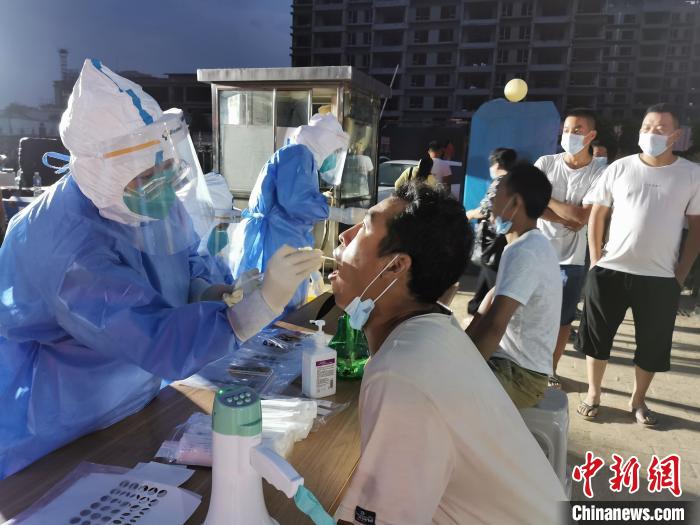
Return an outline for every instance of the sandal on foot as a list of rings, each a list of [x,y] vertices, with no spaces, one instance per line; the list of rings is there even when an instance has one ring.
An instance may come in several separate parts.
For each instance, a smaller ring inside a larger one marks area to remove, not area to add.
[[[581,416],[587,419],[593,419],[597,417],[600,404],[594,404],[590,405],[584,401],[581,401],[577,409],[577,413]]]
[[[646,426],[655,426],[658,422],[657,418],[653,414],[645,405],[641,407],[631,409],[631,414],[637,423]]]
[[[549,376],[548,383],[548,387],[557,389],[561,389],[561,382],[560,380],[557,376],[553,375]]]

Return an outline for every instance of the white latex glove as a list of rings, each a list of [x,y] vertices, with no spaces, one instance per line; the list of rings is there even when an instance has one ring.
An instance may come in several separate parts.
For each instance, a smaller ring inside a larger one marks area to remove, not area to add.
[[[284,245],[269,259],[264,275],[261,289],[262,295],[265,301],[274,312],[281,313],[292,298],[299,285],[310,277],[311,273],[320,269],[322,262],[322,252],[318,250],[300,250]]]
[[[311,273],[318,270],[322,263],[322,252],[318,250],[298,250],[285,245],[276,252],[268,262],[267,268],[264,274],[262,286],[245,295],[239,302],[230,307],[227,311],[228,320],[238,339],[242,342],[252,337],[272,322],[283,310],[292,298],[298,287],[304,280],[308,279]]]
[[[342,208],[334,207],[329,207],[329,220],[342,223],[344,224],[353,225],[357,224],[363,221],[366,214],[367,214],[367,210],[363,208],[351,207]]]

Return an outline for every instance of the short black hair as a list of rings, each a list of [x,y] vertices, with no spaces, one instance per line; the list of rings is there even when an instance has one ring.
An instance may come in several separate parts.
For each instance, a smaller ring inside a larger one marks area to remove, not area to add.
[[[516,163],[501,180],[499,186],[505,186],[509,194],[516,194],[520,195],[524,202],[527,216],[532,219],[536,219],[541,217],[548,205],[551,198],[552,186],[546,175],[539,169],[532,164],[524,163]]]
[[[429,143],[428,148],[429,151],[433,151],[437,152],[443,149],[444,147],[442,143],[436,140],[434,140]]]
[[[410,256],[412,262],[408,286],[413,296],[419,301],[426,304],[434,303],[457,281],[466,268],[473,241],[473,232],[465,216],[465,209],[452,195],[441,189],[435,189],[423,184],[403,184],[393,195],[408,204],[406,208],[387,222],[387,235],[380,243],[379,256],[397,253],[404,253]]]
[[[495,148],[489,156],[489,166],[497,164],[502,168],[506,170],[510,169],[515,163],[517,159],[517,153],[514,149],[508,148]]]
[[[645,113],[645,116],[651,113],[669,113],[672,117],[674,125],[676,129],[680,128],[680,114],[676,107],[668,103],[659,103],[648,107]]]
[[[591,129],[595,130],[597,125],[597,119],[596,114],[593,110],[588,108],[578,107],[566,111],[564,118],[565,119],[568,117],[575,117],[582,118],[586,119],[591,127]]]

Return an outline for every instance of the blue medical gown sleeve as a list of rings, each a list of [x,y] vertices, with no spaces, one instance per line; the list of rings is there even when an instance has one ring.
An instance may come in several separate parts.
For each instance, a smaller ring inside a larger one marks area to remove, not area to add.
[[[115,358],[128,361],[157,376],[172,380],[188,377],[206,364],[220,357],[238,344],[226,316],[226,305],[222,302],[203,302],[173,306],[161,295],[143,275],[121,262],[118,255],[102,250],[78,254],[65,272],[55,296],[56,319],[64,330],[85,346]]]

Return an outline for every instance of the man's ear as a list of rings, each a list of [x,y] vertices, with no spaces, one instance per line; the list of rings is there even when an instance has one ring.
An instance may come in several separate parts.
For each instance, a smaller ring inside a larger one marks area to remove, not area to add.
[[[410,256],[404,253],[400,253],[395,255],[395,259],[392,264],[388,267],[386,271],[386,275],[392,278],[397,278],[404,274],[407,275],[410,271],[412,264],[412,260]]]
[[[588,144],[590,147],[590,143],[597,137],[597,130],[592,130],[589,134],[591,137],[588,142]]]
[[[673,145],[676,141],[678,141],[683,131],[680,127],[674,131],[674,132],[670,134],[667,143],[669,147]]]

